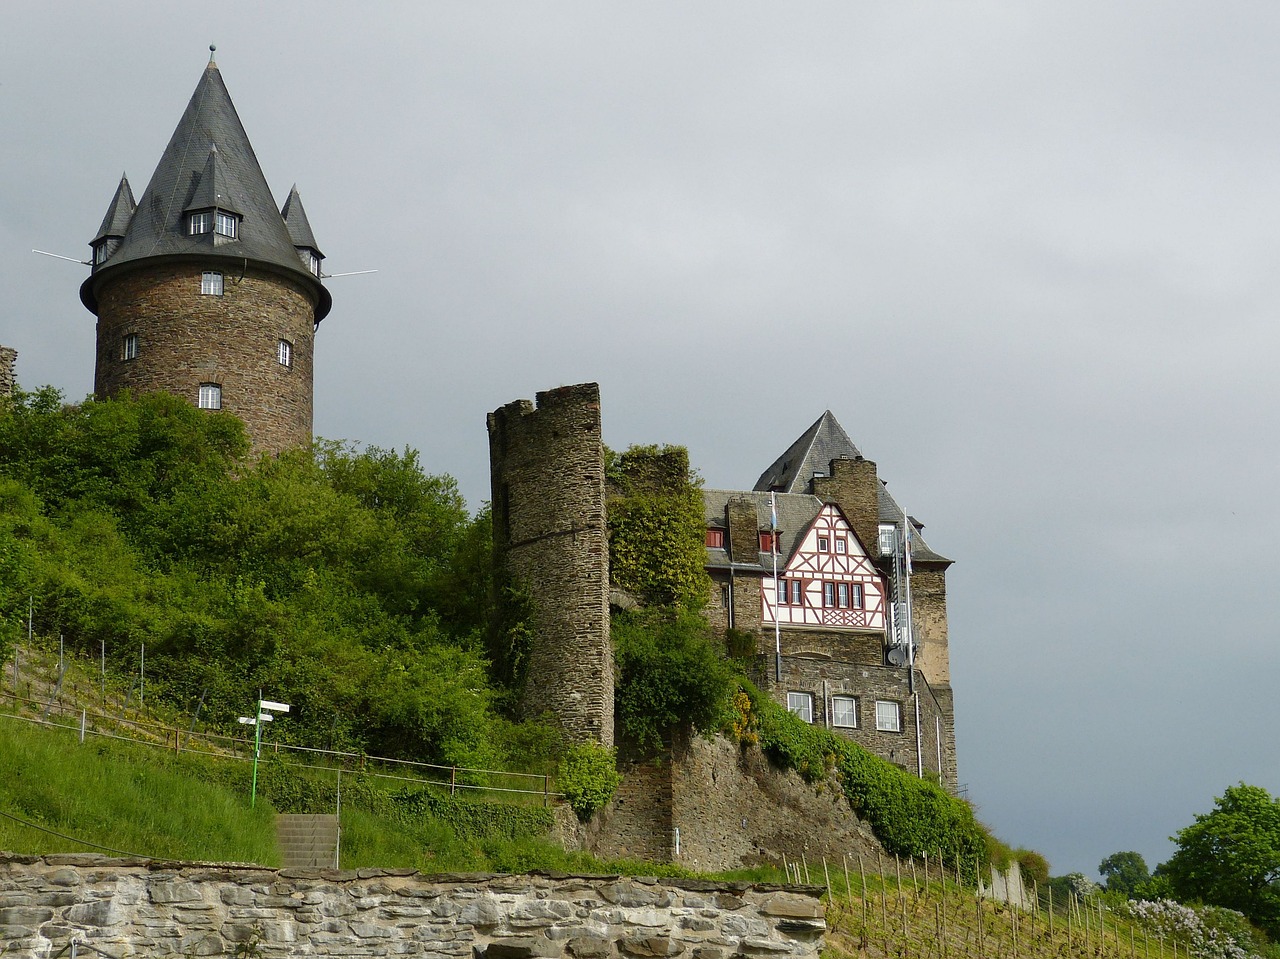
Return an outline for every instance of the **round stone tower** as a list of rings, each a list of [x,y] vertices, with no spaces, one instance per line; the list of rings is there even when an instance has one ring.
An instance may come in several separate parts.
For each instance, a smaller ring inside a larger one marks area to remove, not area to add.
[[[211,59],[140,200],[135,203],[127,178],[122,178],[97,235],[92,242],[92,273],[80,288],[81,301],[98,316],[95,393],[104,398],[123,392],[172,391],[202,408],[232,412],[244,421],[255,452],[275,453],[311,443],[314,333],[331,306],[331,297],[320,281],[322,258],[295,187],[279,211],[215,63]]]

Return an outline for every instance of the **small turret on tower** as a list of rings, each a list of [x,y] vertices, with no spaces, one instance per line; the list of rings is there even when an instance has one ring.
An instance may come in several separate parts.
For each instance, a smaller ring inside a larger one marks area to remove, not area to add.
[[[212,56],[145,190],[137,203],[123,176],[93,242],[92,273],[80,288],[81,301],[98,317],[95,391],[99,396],[167,390],[204,408],[228,410],[243,419],[255,451],[276,453],[311,441],[313,335],[318,324],[330,311],[332,300],[320,279],[320,253],[295,188],[279,211]]]

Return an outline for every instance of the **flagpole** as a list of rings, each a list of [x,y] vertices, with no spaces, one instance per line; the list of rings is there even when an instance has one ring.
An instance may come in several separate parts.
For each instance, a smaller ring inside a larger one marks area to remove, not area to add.
[[[782,680],[780,638],[780,616],[778,570],[778,555],[776,493],[771,490],[771,539],[770,544],[773,557],[773,570],[774,592],[773,603],[775,626],[775,681],[780,685]]]

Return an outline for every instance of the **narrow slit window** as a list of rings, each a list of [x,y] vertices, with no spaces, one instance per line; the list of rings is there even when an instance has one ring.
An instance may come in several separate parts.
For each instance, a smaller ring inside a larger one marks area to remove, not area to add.
[[[138,334],[133,333],[125,335],[122,339],[121,354],[122,360],[131,360],[137,358],[139,343]]]
[[[290,341],[283,339],[278,340],[277,356],[279,364],[285,367],[291,367],[293,359],[293,347]]]

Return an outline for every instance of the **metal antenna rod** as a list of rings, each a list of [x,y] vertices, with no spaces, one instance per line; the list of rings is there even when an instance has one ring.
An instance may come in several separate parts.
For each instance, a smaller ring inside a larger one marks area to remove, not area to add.
[[[368,270],[347,272],[335,274],[321,274],[322,279],[355,275],[360,275],[376,273],[380,271],[376,270]]]
[[[79,260],[75,258],[39,250],[37,249],[31,249],[33,253],[39,254],[73,262],[83,265],[91,265],[90,261],[84,260]]]

